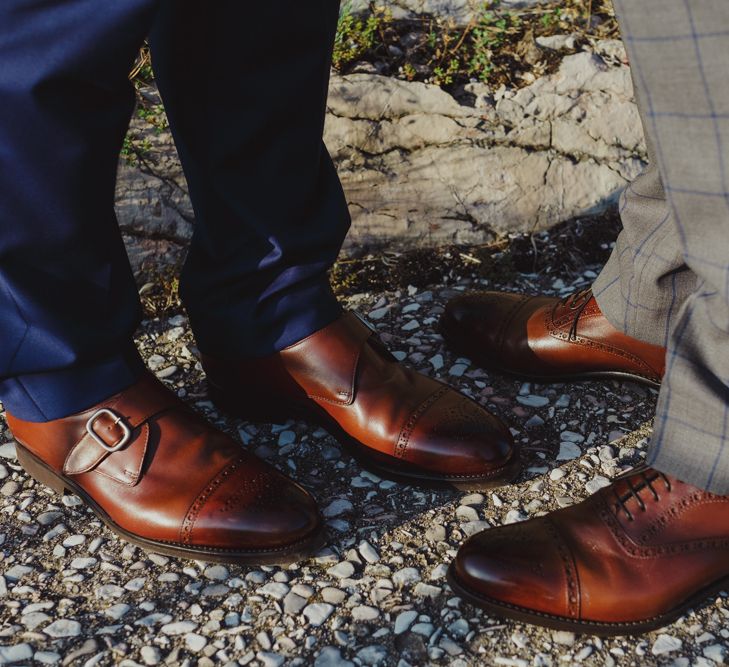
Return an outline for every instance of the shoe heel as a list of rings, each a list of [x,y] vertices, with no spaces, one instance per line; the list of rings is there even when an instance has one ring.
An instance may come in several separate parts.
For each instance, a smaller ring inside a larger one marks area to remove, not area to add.
[[[68,490],[60,477],[55,474],[43,463],[20,444],[16,442],[16,452],[19,463],[28,474],[39,483],[45,485],[60,495],[64,495]]]
[[[226,413],[251,423],[284,424],[290,419],[296,419],[297,415],[284,409],[278,410],[269,404],[250,396],[230,394],[212,383],[208,381],[209,397],[217,408]]]

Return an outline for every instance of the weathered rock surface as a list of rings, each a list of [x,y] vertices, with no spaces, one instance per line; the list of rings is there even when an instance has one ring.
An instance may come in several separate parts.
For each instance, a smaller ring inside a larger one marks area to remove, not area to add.
[[[382,246],[485,242],[509,232],[526,232],[607,207],[644,165],[645,152],[641,127],[621,43],[606,39],[589,50],[566,56],[558,71],[519,90],[491,91],[481,84],[469,84],[470,104],[463,104],[437,86],[368,74],[331,77],[325,140],[339,170],[354,221],[344,252]],[[179,257],[180,246],[192,235],[194,214],[186,194],[185,181],[168,131],[143,130],[144,121],[135,120],[136,126],[148,139],[148,153],[140,167],[121,165],[118,188],[118,210],[121,226],[129,238],[135,269],[151,258]]]
[[[431,14],[453,20],[457,24],[467,24],[484,5],[484,0],[381,0],[376,4],[389,8],[395,18],[403,18],[419,14]],[[539,4],[541,0],[501,0],[501,7],[523,7]],[[370,0],[350,0],[349,5],[352,12],[364,11],[368,8]]]

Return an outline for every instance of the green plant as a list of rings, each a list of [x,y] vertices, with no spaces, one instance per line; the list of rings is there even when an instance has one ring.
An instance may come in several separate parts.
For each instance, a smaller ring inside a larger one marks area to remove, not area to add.
[[[433,83],[437,85],[449,85],[453,83],[455,77],[461,69],[461,64],[458,58],[451,58],[445,68],[438,66],[433,69]]]
[[[137,109],[136,113],[138,117],[153,126],[158,134],[168,128],[169,124],[164,109],[163,105],[159,104],[153,105],[148,107],[140,104]]]
[[[392,16],[389,10],[383,7],[370,6],[369,14],[364,17],[353,14],[351,10],[351,3],[347,3],[341,7],[336,34],[332,59],[334,67],[339,69],[351,62],[358,60],[368,51],[374,47],[384,25],[392,22]]]
[[[520,31],[521,19],[518,14],[510,12],[499,13],[493,9],[498,7],[498,3],[489,5],[483,5],[480,15],[475,26],[472,31],[471,44],[471,56],[468,63],[468,73],[483,81],[487,81],[493,69],[493,56],[495,51],[503,47],[509,34]]]

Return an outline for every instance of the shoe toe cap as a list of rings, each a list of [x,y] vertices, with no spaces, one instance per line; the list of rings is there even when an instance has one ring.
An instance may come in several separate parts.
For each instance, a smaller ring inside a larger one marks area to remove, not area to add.
[[[315,501],[307,491],[273,469],[263,464],[253,470],[244,468],[229,476],[205,501],[195,519],[191,534],[192,541],[221,548],[244,551],[272,551],[291,548],[300,542],[310,539],[320,531],[323,523]]]
[[[422,465],[455,475],[469,475],[490,474],[513,463],[518,454],[510,432],[503,422],[470,399],[449,388],[441,397],[419,420],[411,436],[411,446],[418,460]]]
[[[457,554],[453,568],[457,583],[476,598],[494,604],[525,609],[535,612],[567,617],[576,600],[575,583],[546,520],[539,518],[521,523],[484,531],[475,535],[465,542]]]

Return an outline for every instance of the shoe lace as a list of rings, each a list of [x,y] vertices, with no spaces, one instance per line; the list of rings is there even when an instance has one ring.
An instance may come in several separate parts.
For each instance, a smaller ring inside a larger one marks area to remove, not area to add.
[[[647,507],[645,502],[641,496],[641,491],[649,490],[656,502],[660,501],[661,497],[654,485],[660,479],[663,483],[664,489],[666,493],[670,493],[672,489],[672,485],[669,479],[665,474],[650,468],[643,468],[632,471],[622,479],[627,483],[628,491],[622,495],[613,486],[613,494],[615,495],[617,507],[623,511],[629,521],[633,521],[635,517],[628,507],[628,503],[632,498],[636,501],[641,511],[646,511]],[[637,484],[634,484],[637,478]]]
[[[570,294],[560,300],[556,306],[568,307],[570,310],[575,311],[574,318],[568,334],[568,340],[577,340],[577,331],[579,320],[583,312],[592,298],[592,289],[591,287]]]

